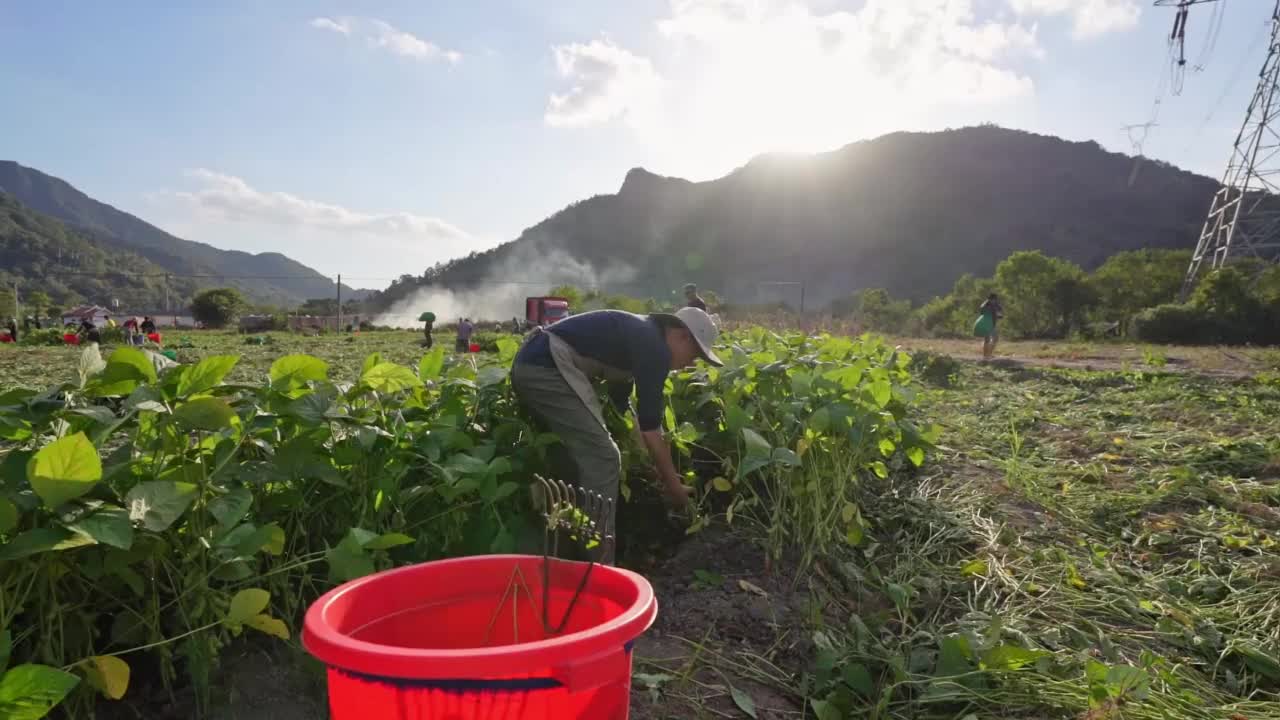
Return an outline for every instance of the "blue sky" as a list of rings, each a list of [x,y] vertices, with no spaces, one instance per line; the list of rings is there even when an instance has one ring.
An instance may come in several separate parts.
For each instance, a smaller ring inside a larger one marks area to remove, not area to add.
[[[419,273],[432,262],[506,241],[572,201],[616,191],[631,166],[694,179],[713,179],[767,150],[819,151],[896,130],[933,130],[987,122],[1133,150],[1122,126],[1149,121],[1159,95],[1158,124],[1146,135],[1145,154],[1215,177],[1220,174],[1261,64],[1270,1],[1231,0],[1193,7],[1186,46],[1190,62],[1181,96],[1169,91],[1166,41],[1174,14],[1139,0],[517,0],[118,2],[0,0],[0,155],[65,179],[89,194],[189,239],[233,249],[278,251],[360,286],[379,287],[401,273]],[[1216,12],[1222,13],[1216,42],[1209,43]]]

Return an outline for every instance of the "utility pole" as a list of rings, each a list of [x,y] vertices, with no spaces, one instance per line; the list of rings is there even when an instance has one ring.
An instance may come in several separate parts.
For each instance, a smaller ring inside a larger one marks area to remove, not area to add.
[[[164,309],[166,312],[170,309],[169,286],[169,275],[165,273],[164,280]]]
[[[1186,299],[1203,265],[1216,270],[1235,258],[1250,257],[1273,262],[1280,261],[1280,188],[1276,181],[1280,175],[1280,0],[1276,0],[1271,17],[1271,32],[1268,50],[1258,75],[1258,83],[1233,146],[1219,190],[1214,195],[1181,290],[1181,299]],[[1179,11],[1174,33],[1185,27],[1187,7],[1212,0],[1183,0],[1177,3]],[[1162,0],[1156,5],[1174,5],[1170,0]]]
[[[342,324],[342,295],[341,291],[342,287],[341,275],[340,272],[337,276],[337,325],[334,331],[341,332]]]
[[[20,300],[19,298],[18,283],[15,279],[13,283],[14,301],[14,313],[15,323],[17,319],[22,317]]]

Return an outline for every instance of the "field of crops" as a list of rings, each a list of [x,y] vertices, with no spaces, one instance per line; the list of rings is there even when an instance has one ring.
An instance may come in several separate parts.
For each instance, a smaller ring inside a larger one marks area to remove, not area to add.
[[[659,623],[637,644],[632,713],[638,718],[1280,718],[1280,383],[1270,374],[1236,378],[1126,370],[1102,372],[967,365],[923,353],[913,358],[876,339],[812,337],[741,329],[724,338],[728,366],[672,375],[667,427],[699,506],[685,517],[664,512],[640,448],[624,446],[628,498],[621,511],[621,562],[646,574],[660,595]],[[132,351],[104,349],[104,362],[69,347],[0,348],[0,480],[0,666],[0,716],[37,719],[54,699],[68,716],[302,718],[320,715],[324,689],[296,646],[302,609],[332,584],[396,564],[510,549],[536,525],[523,489],[532,473],[556,470],[556,444],[529,424],[511,398],[506,372],[517,339],[503,338],[479,355],[425,354],[411,332],[319,337],[279,335],[260,345],[230,334],[194,333],[178,352],[182,367],[157,376],[149,361]],[[610,416],[621,439],[626,419]]]

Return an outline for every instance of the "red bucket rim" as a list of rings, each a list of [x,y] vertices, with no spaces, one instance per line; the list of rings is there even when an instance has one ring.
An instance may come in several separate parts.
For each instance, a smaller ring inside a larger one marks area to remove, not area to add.
[[[326,593],[309,607],[304,619],[303,644],[309,653],[329,666],[359,673],[398,678],[444,678],[495,676],[495,661],[503,661],[500,674],[516,676],[529,670],[560,665],[574,657],[588,656],[624,646],[648,629],[656,617],[657,605],[652,587],[644,577],[631,571],[606,565],[595,565],[585,593],[601,582],[620,582],[635,588],[636,599],[615,618],[592,628],[539,641],[500,646],[459,649],[426,649],[382,645],[354,639],[334,629],[325,619],[326,610],[339,597],[397,574],[421,572],[424,565],[436,567],[459,564],[508,564],[523,561],[543,562],[541,556],[509,554],[465,557],[420,564],[384,571],[346,583]],[[566,655],[565,648],[574,648],[573,656]]]

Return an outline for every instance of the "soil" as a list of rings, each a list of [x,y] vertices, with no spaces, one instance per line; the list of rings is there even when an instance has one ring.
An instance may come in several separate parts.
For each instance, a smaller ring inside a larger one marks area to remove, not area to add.
[[[206,717],[210,720],[316,720],[327,716],[323,667],[303,654],[300,649],[277,642],[246,642],[238,644],[224,652],[221,659],[221,668],[212,691],[212,706]],[[189,689],[170,698],[160,688],[131,687],[127,704],[99,702],[98,720],[184,720],[198,716],[194,694]]]
[[[809,590],[778,573],[766,572],[766,556],[757,544],[720,528],[698,533],[680,546],[675,555],[655,568],[635,567],[653,583],[660,607],[654,627],[635,642],[631,717],[640,720],[668,720],[710,717],[748,717],[736,704],[730,686],[749,698],[761,720],[800,717],[802,700],[786,688],[799,686],[796,678],[774,668],[772,681],[742,668],[774,666],[792,671],[805,666],[814,655],[810,638],[797,635],[795,629],[809,625],[805,621],[811,611]]]

